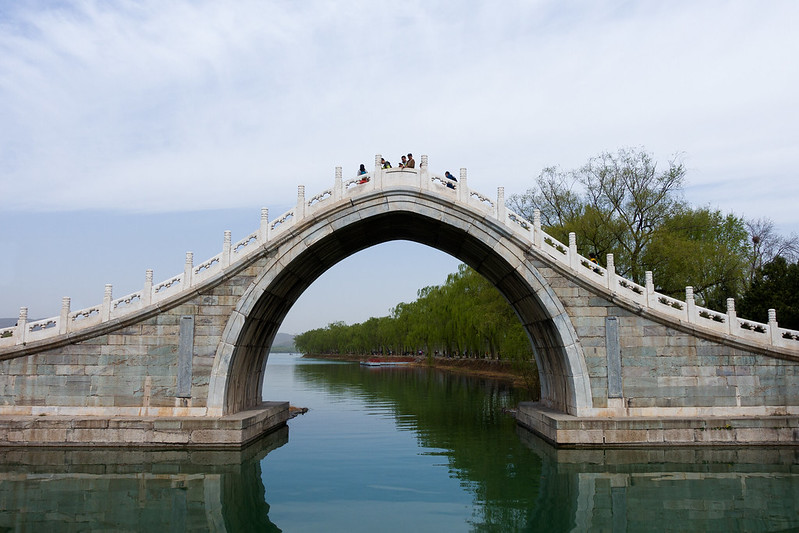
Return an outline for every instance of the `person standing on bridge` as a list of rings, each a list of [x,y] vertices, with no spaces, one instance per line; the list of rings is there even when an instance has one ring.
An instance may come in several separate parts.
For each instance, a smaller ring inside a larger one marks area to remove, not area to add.
[[[407,160],[405,155],[401,156],[401,163],[399,164],[399,168],[406,168],[407,164]]]
[[[381,161],[382,169],[388,169],[392,168],[390,162],[386,160],[384,159],[386,158],[381,158]]]
[[[415,168],[415,161],[411,153],[408,153],[408,158],[405,168]]]

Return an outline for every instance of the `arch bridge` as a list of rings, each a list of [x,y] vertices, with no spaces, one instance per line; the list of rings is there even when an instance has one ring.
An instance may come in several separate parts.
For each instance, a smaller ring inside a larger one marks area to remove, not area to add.
[[[263,379],[270,346],[284,317],[305,289],[337,262],[363,249],[392,240],[409,240],[441,250],[468,264],[495,285],[513,306],[533,345],[541,383],[541,402],[520,405],[517,421],[552,442],[568,446],[647,444],[799,444],[799,332],[779,327],[773,310],[766,324],[737,318],[732,299],[725,314],[697,306],[690,286],[683,301],[657,292],[650,272],[641,286],[616,274],[611,254],[604,269],[578,254],[575,234],[564,244],[543,232],[538,215],[531,222],[506,208],[502,186],[492,198],[470,189],[464,168],[457,182],[429,170],[426,155],[417,169],[381,169],[378,154],[372,173],[346,180],[337,166],[333,187],[308,198],[300,185],[296,206],[274,219],[262,208],[259,228],[235,243],[225,231],[221,253],[199,263],[187,252],[183,271],[157,284],[148,269],[142,290],[117,298],[108,284],[101,304],[84,309],[71,310],[69,297],[63,299],[60,316],[30,322],[23,307],[16,326],[0,330],[0,444],[110,444],[184,446],[239,446],[287,421],[287,403],[264,401]]]

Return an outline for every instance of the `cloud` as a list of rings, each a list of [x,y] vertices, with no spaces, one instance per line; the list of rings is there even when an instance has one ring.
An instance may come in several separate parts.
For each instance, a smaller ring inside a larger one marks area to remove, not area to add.
[[[291,196],[298,182],[325,188],[337,164],[354,169],[380,151],[393,158],[407,151],[450,154],[465,161],[484,150],[490,160],[477,164],[513,178],[506,188],[523,187],[540,167],[551,164],[576,165],[597,152],[625,145],[645,145],[665,155],[684,150],[704,166],[745,146],[754,151],[788,146],[796,111],[786,108],[798,75],[784,66],[784,52],[797,44],[786,15],[798,11],[791,3],[748,4],[642,3],[603,2],[579,8],[550,1],[501,7],[476,3],[455,7],[442,3],[411,3],[401,10],[386,2],[301,3],[134,2],[112,3],[89,1],[63,5],[22,4],[10,13],[0,41],[0,115],[4,120],[1,166],[11,207],[19,209],[107,208],[157,210],[240,205],[255,194]],[[516,169],[534,165],[520,176]]]
[[[396,162],[401,153],[428,154],[433,171],[468,169],[470,186],[492,198],[501,185],[508,195],[525,190],[544,166],[578,167],[593,155],[627,146],[643,146],[663,162],[675,153],[685,153],[689,201],[752,217],[771,216],[783,231],[799,231],[799,213],[795,208],[799,107],[796,103],[799,70],[789,67],[799,48],[799,36],[792,25],[799,14],[799,4],[788,0],[763,3],[606,1],[586,3],[545,1],[501,3],[344,0],[340,2],[120,1],[2,3],[0,11],[0,209],[25,221],[46,212],[186,212],[206,209],[293,205],[300,183],[310,196],[332,185],[335,166],[343,166],[345,176],[353,175],[361,162],[371,167],[377,152]],[[14,237],[11,244],[31,256],[30,243]]]

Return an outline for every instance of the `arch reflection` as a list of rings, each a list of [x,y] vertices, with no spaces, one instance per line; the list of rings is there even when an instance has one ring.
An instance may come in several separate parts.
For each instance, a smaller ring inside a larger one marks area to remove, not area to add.
[[[288,442],[288,428],[284,427],[240,450],[180,450],[19,448],[0,450],[0,530],[62,531],[108,530],[195,531],[281,531],[269,518],[270,505],[265,501],[265,491],[261,477],[261,461],[269,452]]]
[[[635,449],[573,450],[556,449],[523,428],[517,428],[519,439],[542,459],[541,492],[530,520],[539,530],[543,524],[550,524],[549,531],[647,531],[658,530],[687,531],[754,531],[793,530],[799,526],[799,450],[788,448],[710,448],[684,447]]]

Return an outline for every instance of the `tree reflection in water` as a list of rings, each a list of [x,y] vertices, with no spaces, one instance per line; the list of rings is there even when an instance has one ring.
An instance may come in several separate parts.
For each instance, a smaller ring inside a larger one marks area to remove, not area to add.
[[[352,365],[303,365],[296,367],[296,379],[327,389],[332,396],[356,393],[367,400],[389,406],[403,428],[415,432],[421,445],[448,459],[449,470],[475,498],[470,528],[475,531],[668,530],[693,531],[699,530],[756,531],[799,528],[799,449],[792,447],[772,449],[758,448],[678,448],[558,450],[524,429],[516,427],[501,409],[515,405],[518,395],[506,385],[497,381],[448,374],[424,368],[388,369],[368,373]]]

